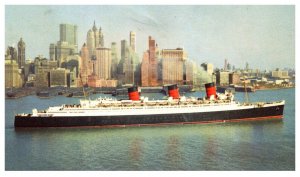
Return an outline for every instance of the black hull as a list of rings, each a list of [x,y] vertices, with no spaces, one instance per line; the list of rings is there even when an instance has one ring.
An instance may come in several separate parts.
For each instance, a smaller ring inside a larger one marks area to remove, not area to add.
[[[278,106],[266,107],[238,110],[227,111],[209,112],[186,113],[184,114],[172,114],[164,115],[166,114],[146,115],[138,115],[122,116],[118,115],[114,116],[95,116],[61,117],[45,117],[15,116],[15,127],[61,127],[94,126],[108,127],[121,126],[132,126],[155,125],[182,124],[187,124],[217,122],[237,121],[248,120],[257,120],[269,118],[282,118],[283,113],[284,105],[280,105]]]

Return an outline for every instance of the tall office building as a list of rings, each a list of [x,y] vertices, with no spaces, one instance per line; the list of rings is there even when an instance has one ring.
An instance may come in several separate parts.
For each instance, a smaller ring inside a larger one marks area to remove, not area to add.
[[[117,48],[117,44],[114,42],[112,42],[111,45],[111,57],[112,61],[111,64],[112,62],[111,67],[111,75],[113,79],[117,79],[117,72],[119,60],[118,55]]]
[[[149,68],[149,54],[148,52],[144,52],[142,61],[141,66],[141,86],[147,86],[151,85],[149,83],[149,70],[148,72]]]
[[[22,87],[23,83],[22,79],[22,75],[19,68],[18,63],[17,64],[16,60],[7,59],[6,61],[5,59],[5,87],[8,88],[18,88]]]
[[[186,84],[189,85],[194,85],[195,82],[196,84],[197,76],[197,64],[193,61],[189,60],[185,62],[186,68]]]
[[[133,52],[136,52],[136,33],[132,31],[130,33],[130,46]]]
[[[227,59],[226,58],[224,62],[224,66],[223,70],[226,71],[227,71],[228,67],[228,63]]]
[[[141,82],[142,86],[158,86],[158,60],[156,56],[157,55],[156,51],[157,49],[155,41],[150,35],[148,41],[149,46],[149,50],[146,52],[144,54],[141,66]]]
[[[163,49],[162,52],[162,80],[163,84],[183,84],[184,76],[184,64],[187,59],[187,54],[182,48],[178,48],[176,49]]]
[[[60,24],[60,40],[55,44],[51,43],[49,47],[49,56],[50,60],[55,61],[57,61],[59,66],[61,66],[62,63],[66,62],[66,58],[70,55],[73,55],[78,53],[77,34],[77,27],[76,25],[66,24]]]
[[[52,43],[51,42],[49,49],[49,54],[50,58],[49,59],[53,61],[57,61],[57,45]]]
[[[229,85],[229,72],[227,71],[218,71],[216,74],[216,81],[217,85],[221,86],[225,86]]]
[[[89,30],[87,34],[87,45],[89,52],[90,57],[91,57],[95,56],[95,52],[96,48],[101,47],[103,48],[104,46],[104,35],[103,35],[101,27],[99,29],[97,28],[94,20],[94,24],[92,28],[92,29]]]
[[[78,50],[77,37],[77,27],[76,25],[68,24],[60,24],[60,41],[68,42],[69,45],[74,45],[76,50],[75,52],[79,51]]]
[[[128,45],[127,41],[126,40],[122,40],[121,43],[121,59],[124,63],[123,64],[124,82],[124,84],[133,84],[134,80],[134,72],[132,56],[132,50]]]
[[[132,50],[131,46],[129,46],[127,41],[126,40],[122,40],[121,43],[121,54],[120,67],[121,65],[120,71],[123,77],[122,78],[122,83],[125,84],[134,84],[138,82],[137,80],[138,78],[134,76],[138,75],[136,74],[139,61],[138,60],[138,55]]]
[[[97,48],[95,54],[96,52],[96,59],[94,68],[94,72],[98,77],[100,79],[104,79],[106,80],[111,78],[111,49],[107,48]]]
[[[79,63],[79,77],[81,77],[80,80],[79,85],[83,85],[87,84],[88,80],[88,76],[92,74],[92,64],[90,60],[89,53],[88,49],[85,43],[84,44],[81,49],[81,57]]]
[[[20,40],[18,43],[18,64],[19,68],[21,68],[25,66],[25,47],[26,47],[25,43],[21,37]]]

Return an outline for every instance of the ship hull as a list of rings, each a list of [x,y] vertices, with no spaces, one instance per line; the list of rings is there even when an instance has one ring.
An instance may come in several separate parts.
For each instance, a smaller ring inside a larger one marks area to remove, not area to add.
[[[167,114],[135,115],[125,115],[103,116],[71,116],[44,117],[24,116],[15,116],[15,121],[14,123],[15,127],[69,127],[90,126],[111,127],[115,127],[152,125],[186,124],[208,123],[215,122],[228,122],[232,121],[255,120],[259,120],[269,118],[282,118],[283,113],[284,105],[276,105],[274,106],[246,109],[205,112],[199,112],[176,114],[173,113]]]

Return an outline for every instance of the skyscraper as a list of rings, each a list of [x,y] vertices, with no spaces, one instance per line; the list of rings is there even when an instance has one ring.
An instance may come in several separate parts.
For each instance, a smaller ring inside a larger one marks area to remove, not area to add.
[[[63,42],[68,42],[69,45],[74,45],[76,50],[75,52],[79,51],[78,50],[77,37],[77,27],[76,25],[68,24],[60,24],[60,40],[61,42],[65,41]]]
[[[130,47],[132,48],[133,52],[136,52],[136,33],[132,31],[130,33]]]
[[[141,72],[141,79],[142,86],[158,86],[158,69],[157,71],[158,65],[158,61],[156,55],[157,55],[156,52],[157,49],[155,41],[150,35],[149,37],[148,43],[149,45],[149,49],[148,51],[144,53],[144,56],[142,61]],[[149,77],[146,77],[147,76]]]
[[[119,60],[118,57],[117,48],[117,44],[114,42],[112,42],[111,47],[111,56],[112,62],[111,71],[111,75],[113,79],[117,79],[117,72]]]
[[[196,84],[195,80],[196,81],[197,70],[197,66],[195,62],[191,60],[189,60],[185,62],[186,68],[186,84],[188,85],[192,85]]]
[[[107,48],[97,48],[95,54],[96,52],[96,58],[94,71],[96,75],[97,75],[99,79],[104,79],[106,80],[111,78],[111,49]]]
[[[81,73],[79,73],[81,78],[80,79],[79,85],[83,85],[87,84],[88,80],[88,76],[92,73],[92,68],[88,49],[85,43],[84,44],[81,49],[81,58],[79,62],[79,67],[80,71],[79,72]]]
[[[57,61],[57,45],[52,43],[51,42],[49,49],[50,60],[55,61]]]
[[[187,59],[187,54],[182,48],[178,48],[176,49],[163,49],[162,52],[162,78],[163,84],[183,84],[184,76],[184,64]]]
[[[17,60],[19,68],[24,67],[25,63],[25,47],[26,47],[25,43],[21,37],[20,40],[18,43],[18,62]]]
[[[62,64],[62,63],[66,62],[66,58],[70,55],[73,55],[78,53],[77,34],[77,27],[76,25],[66,24],[60,24],[60,40],[56,43],[58,44],[50,44],[49,48],[49,52],[50,60],[55,61],[57,60],[60,67]]]
[[[121,59],[120,63],[121,67],[121,71],[124,77],[123,82],[123,84],[132,84],[136,83],[135,80],[136,79],[135,76],[136,68],[138,65],[138,57],[136,53],[132,50],[131,46],[129,46],[127,41],[126,40],[122,40],[121,43]]]
[[[141,66],[141,86],[149,86],[149,70],[148,72],[149,68],[149,54],[148,52],[144,52]]]
[[[96,26],[95,22],[94,20],[94,24],[92,28],[92,29],[89,30],[87,34],[87,45],[89,52],[90,57],[94,56],[96,48],[100,47],[104,47],[104,35],[103,35],[101,27],[100,26],[99,31]]]

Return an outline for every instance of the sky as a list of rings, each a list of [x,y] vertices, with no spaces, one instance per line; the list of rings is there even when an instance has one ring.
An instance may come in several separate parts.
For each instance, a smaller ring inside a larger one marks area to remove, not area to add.
[[[59,39],[59,24],[63,23],[74,24],[78,25],[78,44],[79,50],[86,40],[87,31],[91,29],[95,20],[98,28],[101,26],[104,36],[105,47],[110,47],[111,42],[117,42],[119,48],[122,39],[129,41],[129,35],[130,31],[136,31],[136,48],[141,60],[143,52],[148,49],[148,36],[152,36],[156,41],[160,49],[170,49],[180,47],[187,51],[189,58],[200,64],[206,62],[211,63],[220,68],[224,66],[224,60],[227,59],[229,63],[237,68],[244,68],[247,61],[249,64],[250,68],[266,69],[285,68],[283,67],[295,68],[295,6],[290,5],[242,6],[219,5],[215,6],[196,5],[190,6],[172,6],[154,5],[148,6],[144,5],[140,6],[133,5],[121,6],[90,5],[84,6],[76,6],[68,5],[64,6],[12,5],[5,5],[5,49],[8,46],[16,46],[21,36],[26,44],[26,58],[33,58],[39,55],[49,58],[49,43],[56,43]]]

